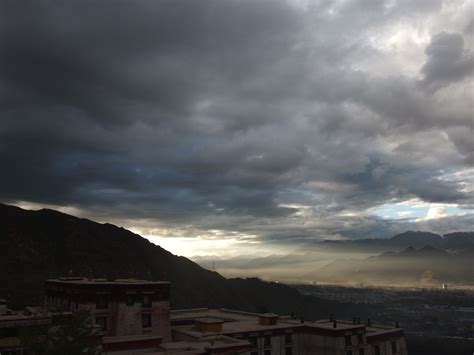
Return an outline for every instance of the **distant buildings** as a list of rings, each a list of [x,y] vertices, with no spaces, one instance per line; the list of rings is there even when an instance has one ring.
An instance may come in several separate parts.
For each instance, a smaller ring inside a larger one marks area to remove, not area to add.
[[[5,302],[0,301],[0,351],[1,355],[24,354],[20,336],[21,328],[40,323],[47,325],[51,322],[51,311],[73,314],[85,311],[90,313],[99,332],[93,336],[94,343],[103,354],[123,355],[127,354],[182,355],[214,354],[229,355],[310,355],[314,354],[335,355],[407,355],[403,329],[360,324],[358,320],[347,322],[332,319],[313,322],[272,314],[261,314],[222,309],[191,309],[170,311],[170,284],[166,282],[155,282],[131,279],[110,281],[79,278],[61,278],[46,281],[45,309],[50,313],[14,314],[7,312]]]

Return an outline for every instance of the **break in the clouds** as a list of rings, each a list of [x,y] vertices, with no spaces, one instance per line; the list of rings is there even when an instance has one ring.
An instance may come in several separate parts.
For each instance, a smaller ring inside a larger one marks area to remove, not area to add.
[[[0,164],[0,198],[9,203],[61,206],[93,218],[110,220],[146,234],[162,237],[229,239],[240,246],[295,243],[320,238],[378,236],[385,237],[406,227],[420,227],[438,232],[472,229],[473,187],[473,1],[275,1],[214,1],[4,1],[0,2]],[[417,203],[426,205],[425,215],[411,214]]]

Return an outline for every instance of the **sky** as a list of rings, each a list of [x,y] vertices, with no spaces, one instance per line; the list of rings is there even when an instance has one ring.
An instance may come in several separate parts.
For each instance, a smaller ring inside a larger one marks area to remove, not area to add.
[[[211,254],[226,255],[280,253],[319,239],[386,238],[407,230],[424,230],[440,233],[474,230],[474,1],[344,0],[207,0],[49,1],[5,0],[0,3],[0,201],[28,208],[53,208],[87,218],[122,225],[179,255]]]

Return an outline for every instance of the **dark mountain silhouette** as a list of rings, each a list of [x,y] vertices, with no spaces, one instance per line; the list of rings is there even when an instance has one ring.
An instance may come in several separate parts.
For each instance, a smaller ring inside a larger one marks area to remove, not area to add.
[[[71,271],[82,276],[115,278],[127,276],[132,272],[138,277],[156,280],[168,280],[172,282],[172,304],[173,308],[198,307],[225,307],[259,312],[270,311],[285,314],[291,313],[302,314],[309,318],[325,317],[333,308],[340,315],[349,314],[349,305],[342,305],[334,302],[301,295],[296,289],[281,284],[264,282],[258,279],[226,279],[219,274],[202,268],[186,258],[176,256],[136,234],[122,228],[109,224],[101,224],[55,211],[46,209],[35,211],[26,210],[11,206],[0,204],[0,297],[7,297],[13,306],[22,306],[28,303],[42,303],[44,280],[51,277],[63,276]]]
[[[443,243],[443,239],[440,235],[428,232],[416,231],[408,231],[403,233],[396,235],[387,241],[389,245],[396,246],[407,246],[407,245],[416,247],[421,246],[429,245],[434,246],[441,246]]]
[[[443,246],[446,248],[451,248],[466,247],[470,246],[474,247],[474,232],[455,232],[457,233],[452,233],[444,235],[444,242]]]

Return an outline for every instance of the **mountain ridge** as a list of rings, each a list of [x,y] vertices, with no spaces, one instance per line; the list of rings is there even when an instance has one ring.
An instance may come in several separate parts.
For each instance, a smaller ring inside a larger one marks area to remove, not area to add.
[[[296,289],[282,284],[266,282],[256,278],[241,278],[227,279],[217,273],[203,268],[185,257],[177,256],[154,244],[142,237],[123,228],[106,223],[102,224],[90,220],[69,215],[58,211],[45,209],[36,211],[26,210],[0,203],[0,296],[8,298],[11,305],[18,307],[33,303],[40,304],[43,298],[44,280],[48,278],[63,276],[71,270],[80,276],[93,277],[126,277],[132,272],[139,277],[155,280],[166,280],[171,282],[171,300],[173,308],[214,307],[218,308],[223,307],[258,312],[270,311],[282,314],[299,314],[315,319],[327,316],[328,309],[337,309],[339,314],[349,313],[350,305],[345,305],[332,301],[301,295]]]
[[[474,232],[470,231],[449,233],[442,236],[431,232],[421,231],[407,231],[388,238],[377,238],[349,240],[325,240],[312,243],[309,247],[312,248],[339,249],[345,248],[348,249],[360,249],[369,248],[382,251],[387,250],[392,250],[395,248],[404,248],[411,246],[419,248],[428,245],[437,248],[449,249],[464,246],[469,246],[474,245]]]
[[[382,284],[389,282],[395,284],[409,284],[434,285],[442,283],[474,285],[474,270],[471,256],[468,252],[455,254],[427,245],[417,250],[411,246],[399,252],[390,251],[361,260],[336,260],[328,264],[320,270],[316,270],[310,275],[319,281],[327,281],[372,283],[376,282]]]

